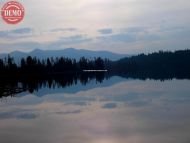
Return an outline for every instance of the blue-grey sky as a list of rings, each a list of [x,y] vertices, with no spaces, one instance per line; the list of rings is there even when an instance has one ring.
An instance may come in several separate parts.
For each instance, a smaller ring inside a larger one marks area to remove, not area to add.
[[[108,0],[33,0],[26,0],[21,2],[25,8],[26,12],[24,20],[20,23],[16,25],[8,25],[0,18],[0,53],[9,52],[17,50],[24,51],[30,51],[37,48],[45,50],[52,50],[63,49],[73,47],[71,48],[94,50],[105,50],[119,53],[134,54],[143,52],[147,53],[162,50],[169,50],[188,49],[190,46],[190,0]],[[2,7],[6,0],[0,0],[0,6]]]

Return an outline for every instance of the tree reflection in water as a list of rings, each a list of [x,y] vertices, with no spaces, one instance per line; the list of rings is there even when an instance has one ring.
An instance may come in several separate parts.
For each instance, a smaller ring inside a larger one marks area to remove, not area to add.
[[[1,80],[0,85],[0,98],[4,97],[13,96],[20,93],[27,91],[31,93],[32,93],[35,91],[37,91],[42,88],[47,87],[51,89],[53,89],[57,87],[60,88],[64,88],[69,86],[76,85],[79,81],[82,85],[86,85],[89,82],[94,79],[97,81],[95,82],[101,83],[104,79],[110,77],[105,75],[107,74],[103,72],[98,72],[96,73],[91,73],[73,74],[66,74],[56,75],[52,75],[49,77],[25,77],[18,79],[5,79]]]

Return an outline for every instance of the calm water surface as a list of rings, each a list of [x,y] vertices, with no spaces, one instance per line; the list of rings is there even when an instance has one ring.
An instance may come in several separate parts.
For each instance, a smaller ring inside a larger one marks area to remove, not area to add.
[[[54,88],[43,87],[37,91],[33,92],[32,94],[26,91],[16,95],[13,97],[4,97],[0,99],[0,142],[3,143],[153,143],[190,143],[190,80],[169,80],[165,81],[153,80],[140,80],[126,79],[116,76],[100,83],[93,80],[85,85],[78,83],[72,86],[62,88],[58,86]]]

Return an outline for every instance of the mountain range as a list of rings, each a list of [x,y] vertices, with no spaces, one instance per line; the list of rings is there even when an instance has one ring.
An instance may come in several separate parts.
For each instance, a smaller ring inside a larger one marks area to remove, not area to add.
[[[15,51],[8,54],[16,60],[14,61],[18,61],[22,58],[26,58],[28,56],[37,57],[35,58],[44,59],[50,57],[59,57],[76,58],[74,59],[79,60],[81,57],[92,58],[96,57],[107,58],[114,61],[117,60],[118,60],[122,58],[130,56],[126,54],[120,54],[114,53],[107,51],[93,51],[81,49],[67,48],[68,49],[58,50],[44,50],[36,49],[32,51],[27,53],[28,52]],[[0,54],[0,58],[2,59],[8,56],[7,52],[6,54],[2,53],[4,54]]]

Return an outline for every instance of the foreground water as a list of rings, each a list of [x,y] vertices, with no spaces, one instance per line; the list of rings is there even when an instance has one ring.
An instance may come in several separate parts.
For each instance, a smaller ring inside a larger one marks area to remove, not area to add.
[[[190,135],[190,80],[175,80],[177,79],[163,81],[155,80],[142,80],[126,79],[115,76],[100,83],[95,80],[92,80],[86,84],[79,83],[63,88],[59,86],[52,88],[45,86],[32,93],[27,92],[27,91],[17,94],[13,97],[10,96],[1,98],[0,105],[0,142],[3,143],[73,143],[157,143],[190,143]]]

